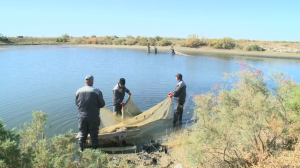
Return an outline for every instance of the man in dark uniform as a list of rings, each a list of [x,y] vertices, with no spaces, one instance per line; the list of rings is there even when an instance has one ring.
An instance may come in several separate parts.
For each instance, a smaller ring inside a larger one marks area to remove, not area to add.
[[[125,92],[129,94],[130,97],[131,95],[131,94],[129,90],[125,87],[125,80],[124,78],[120,78],[118,85],[117,83],[116,85],[113,89],[113,103],[114,109],[113,111],[118,115],[122,115],[122,111],[121,113],[122,108],[122,104],[124,105],[124,103],[122,103],[124,98],[125,94]]]
[[[155,45],[154,49],[154,52],[157,53],[157,47]]]
[[[77,90],[76,95],[76,104],[78,108],[78,126],[80,135],[79,136],[78,142],[82,152],[84,150],[87,137],[89,133],[92,141],[92,149],[96,149],[98,145],[98,134],[100,123],[100,116],[99,118],[100,108],[101,108],[105,106],[105,102],[103,98],[102,92],[98,89],[93,87],[93,83],[94,79],[92,75],[90,75],[85,77],[85,86]]]
[[[186,96],[186,86],[183,80],[182,81],[182,76],[180,73],[176,75],[176,79],[178,83],[177,84],[174,91],[169,93],[168,97],[172,97],[173,96],[175,101],[175,105],[173,121],[173,125],[177,125],[175,124],[181,125],[182,123],[183,106],[185,102]]]
[[[175,48],[174,50],[173,46],[169,49],[171,49],[171,54],[175,54]]]
[[[150,53],[150,46],[148,44],[147,48],[147,52]]]

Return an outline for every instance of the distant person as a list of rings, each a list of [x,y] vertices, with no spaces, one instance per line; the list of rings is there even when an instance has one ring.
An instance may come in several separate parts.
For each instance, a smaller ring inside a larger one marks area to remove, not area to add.
[[[176,124],[180,125],[182,124],[183,106],[185,102],[186,96],[186,86],[183,80],[182,81],[182,76],[180,73],[176,75],[176,79],[178,83],[177,84],[174,91],[169,93],[168,96],[168,97],[172,97],[173,96],[175,101],[175,105],[173,121],[173,125],[177,125]]]
[[[148,44],[147,48],[147,52],[150,53],[150,46]]]
[[[113,108],[114,113],[116,113],[118,115],[122,115],[121,109],[122,111],[122,105],[124,105],[124,103],[122,103],[125,95],[125,92],[129,94],[130,97],[131,95],[131,94],[129,90],[125,87],[125,80],[124,78],[120,78],[119,82],[113,89],[113,102],[114,110]]]
[[[93,87],[93,83],[94,79],[92,75],[90,75],[85,77],[85,86],[77,90],[76,95],[76,104],[78,108],[78,126],[80,135],[79,136],[78,142],[82,152],[85,148],[85,144],[87,139],[87,136],[89,133],[92,141],[92,149],[96,149],[98,145],[98,134],[100,123],[100,116],[99,118],[100,108],[101,108],[105,106],[105,102],[103,98],[102,92],[98,89]]]
[[[157,52],[157,47],[155,45],[154,49],[155,55]]]
[[[169,49],[171,49],[171,54],[175,54],[175,50],[174,50],[173,46]]]

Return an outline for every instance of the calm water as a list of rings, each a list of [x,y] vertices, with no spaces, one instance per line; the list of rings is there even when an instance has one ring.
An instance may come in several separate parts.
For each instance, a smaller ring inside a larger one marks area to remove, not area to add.
[[[73,128],[73,132],[78,132],[77,123],[77,110],[75,104],[75,94],[76,90],[84,85],[84,79],[86,75],[93,74],[95,79],[94,86],[100,89],[103,93],[108,108],[112,109],[112,90],[121,76],[126,79],[126,86],[131,91],[133,100],[140,109],[144,111],[155,105],[165,99],[168,93],[174,89],[176,84],[175,75],[179,72],[183,74],[183,78],[187,86],[188,95],[193,94],[200,94],[210,91],[216,84],[221,82],[224,72],[233,72],[239,70],[241,66],[228,61],[237,62],[244,62],[264,71],[276,68],[284,72],[286,72],[298,82],[300,78],[300,64],[299,60],[267,59],[240,57],[209,56],[220,60],[208,59],[196,53],[191,53],[196,57],[174,56],[166,52],[155,54],[152,53],[148,54],[143,50],[117,49],[90,48],[71,46],[8,46],[0,52],[0,84],[1,88],[0,99],[0,117],[7,128],[17,127],[22,123],[31,121],[31,117],[32,111],[42,111],[49,114],[47,124],[52,126],[48,132],[48,136],[52,136],[56,134],[64,133]],[[186,112],[193,112],[191,98],[187,103],[187,107],[184,112],[183,120],[188,121],[193,115]]]

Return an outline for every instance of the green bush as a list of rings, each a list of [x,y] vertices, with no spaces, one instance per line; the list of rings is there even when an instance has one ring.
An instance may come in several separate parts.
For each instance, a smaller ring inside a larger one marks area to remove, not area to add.
[[[244,45],[243,50],[248,51],[265,51],[263,48],[258,45],[253,45],[249,46],[245,46]]]
[[[126,38],[133,39],[134,39],[134,37],[130,35],[127,35]]]
[[[158,45],[161,46],[171,46],[172,44],[173,43],[167,40],[169,39],[166,38],[164,38],[158,42]]]
[[[185,40],[186,41],[181,43],[181,47],[187,47],[196,48],[202,45],[204,45],[198,37],[198,35],[194,34],[193,35],[189,35],[187,39]]]
[[[213,40],[209,43],[209,47],[210,46],[217,49],[232,49],[234,48],[236,44],[235,45],[235,40],[231,38],[227,37],[225,37],[221,39],[216,40],[218,39]]]
[[[126,44],[129,45],[134,45],[138,43],[135,39],[129,38],[126,39]]]
[[[118,39],[113,42],[115,45],[126,45],[126,39]]]
[[[251,51],[251,47],[249,46],[245,46],[244,45],[243,50],[247,51]]]
[[[44,138],[44,133],[48,126],[46,126],[47,114],[40,112],[33,112],[33,119],[31,123],[25,123],[20,126],[20,129],[16,134],[14,129],[10,131],[6,130],[0,119],[0,167],[6,167],[10,168],[21,167],[48,167],[46,168],[63,167],[81,168],[90,167],[108,167],[108,165],[115,166],[107,160],[107,155],[98,150],[86,149],[81,153],[75,148],[76,144],[75,136],[71,132],[48,139]]]
[[[287,75],[280,72],[273,72],[270,77],[266,76],[262,71],[251,68],[245,64],[241,63],[243,69],[239,72],[235,74],[225,74],[227,79],[233,81],[231,87],[216,85],[215,90],[205,94],[197,95],[194,97],[195,109],[194,114],[198,121],[194,126],[194,130],[185,135],[173,140],[181,145],[186,153],[192,167],[248,167],[264,165],[268,159],[275,160],[280,156],[287,160],[282,160],[283,165],[288,165],[298,165],[299,168],[299,162],[295,160],[289,160],[291,158],[299,157],[299,140],[300,128],[299,105],[300,90],[295,82],[289,79]],[[295,153],[287,153],[290,151]],[[284,153],[284,155],[278,155]]]
[[[138,43],[138,44],[142,46],[146,46],[149,45],[148,40],[146,37],[140,37]],[[137,38],[136,37],[136,39],[137,39]]]
[[[299,102],[300,98],[300,87],[297,87],[292,90],[290,99],[289,99],[285,101],[286,105],[290,107],[292,110],[296,112],[299,117],[300,115],[300,100]]]
[[[155,36],[157,37],[154,37],[156,41],[159,41],[163,39],[163,38],[159,36]]]
[[[61,38],[56,38],[55,42],[63,42],[63,39]]]
[[[258,45],[251,45],[251,51],[264,51],[264,49]]]
[[[7,40],[8,42],[8,38],[5,36],[3,36],[0,32],[0,41],[6,42]]]
[[[156,39],[151,37],[148,38],[148,44],[149,42],[150,46],[155,46],[156,44]]]

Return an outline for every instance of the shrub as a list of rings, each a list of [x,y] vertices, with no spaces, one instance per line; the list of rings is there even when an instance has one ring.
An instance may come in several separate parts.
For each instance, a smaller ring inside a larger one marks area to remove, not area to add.
[[[272,76],[268,77],[261,71],[249,67],[241,62],[242,67],[241,71],[236,74],[226,74],[226,77],[233,81],[231,87],[216,85],[215,90],[207,94],[195,95],[194,102],[196,106],[194,115],[199,120],[194,126],[194,130],[187,136],[177,138],[172,140],[182,147],[188,156],[190,162],[193,167],[249,167],[265,163],[272,164],[265,160],[275,160],[283,155],[287,160],[280,162],[286,165],[295,165],[295,160],[289,160],[289,157],[296,159],[300,152],[294,149],[299,149],[299,143],[298,138],[300,131],[300,117],[297,111],[299,102],[299,90],[296,85],[287,75],[280,72],[272,72]],[[290,149],[296,153],[288,153]],[[300,164],[298,160],[296,168]],[[288,106],[286,102],[290,102]],[[298,101],[295,105],[296,100]]]
[[[252,45],[250,46],[244,46],[243,50],[248,51],[265,51],[263,48],[258,45]]]
[[[80,44],[85,44],[86,43],[85,38],[77,38],[75,41],[75,43]]]
[[[217,49],[233,49],[235,47],[235,43],[234,39],[228,37],[224,37],[224,38],[216,40],[216,39],[211,41],[209,44],[209,46],[210,46]]]
[[[88,38],[84,40],[86,41],[85,42],[88,44],[98,44],[98,42],[97,38]]]
[[[113,43],[116,45],[126,45],[126,39],[117,39],[119,40],[115,40]]]
[[[75,138],[71,131],[63,135],[59,135],[49,139],[44,138],[44,132],[47,128],[46,123],[47,115],[41,112],[33,112],[33,121],[30,123],[25,123],[21,125],[20,129],[17,134],[14,133],[14,129],[10,131],[7,130],[6,131],[0,119],[0,167],[6,167],[10,168],[19,167],[79,167],[107,167],[108,162],[107,155],[103,153],[99,150],[86,149],[82,154],[77,150],[75,148],[76,143]]]
[[[158,42],[158,45],[161,46],[168,46],[172,45],[172,42],[168,41],[168,39],[167,38],[163,38],[162,40]]]
[[[134,37],[130,35],[127,35],[126,38],[133,39],[134,39]]]
[[[138,43],[139,45],[144,46],[150,45],[148,43],[148,39],[145,37],[140,37]],[[136,37],[136,39],[137,39],[137,38]]]
[[[0,32],[0,41],[6,42],[7,40],[8,42],[8,38],[5,36],[3,36]]]
[[[245,46],[244,45],[243,50],[247,51],[251,51],[251,47],[249,46]]]
[[[251,45],[251,51],[264,51],[264,49],[258,45]]]
[[[156,41],[159,41],[163,39],[163,38],[159,36],[155,36],[157,37],[154,37]]]
[[[133,45],[137,44],[137,41],[134,39],[129,38],[127,39],[126,40],[127,45]]]
[[[63,39],[61,38],[56,38],[55,42],[63,42]]]
[[[193,35],[189,35],[187,39],[186,38],[185,42],[181,43],[182,48],[183,47],[187,47],[196,48],[202,45],[202,42],[198,39],[198,35],[194,34]]]
[[[148,44],[149,42],[150,46],[155,46],[156,44],[156,39],[151,37],[148,38]]]
[[[235,47],[235,49],[242,50],[243,50],[244,47],[242,45],[236,44]]]

